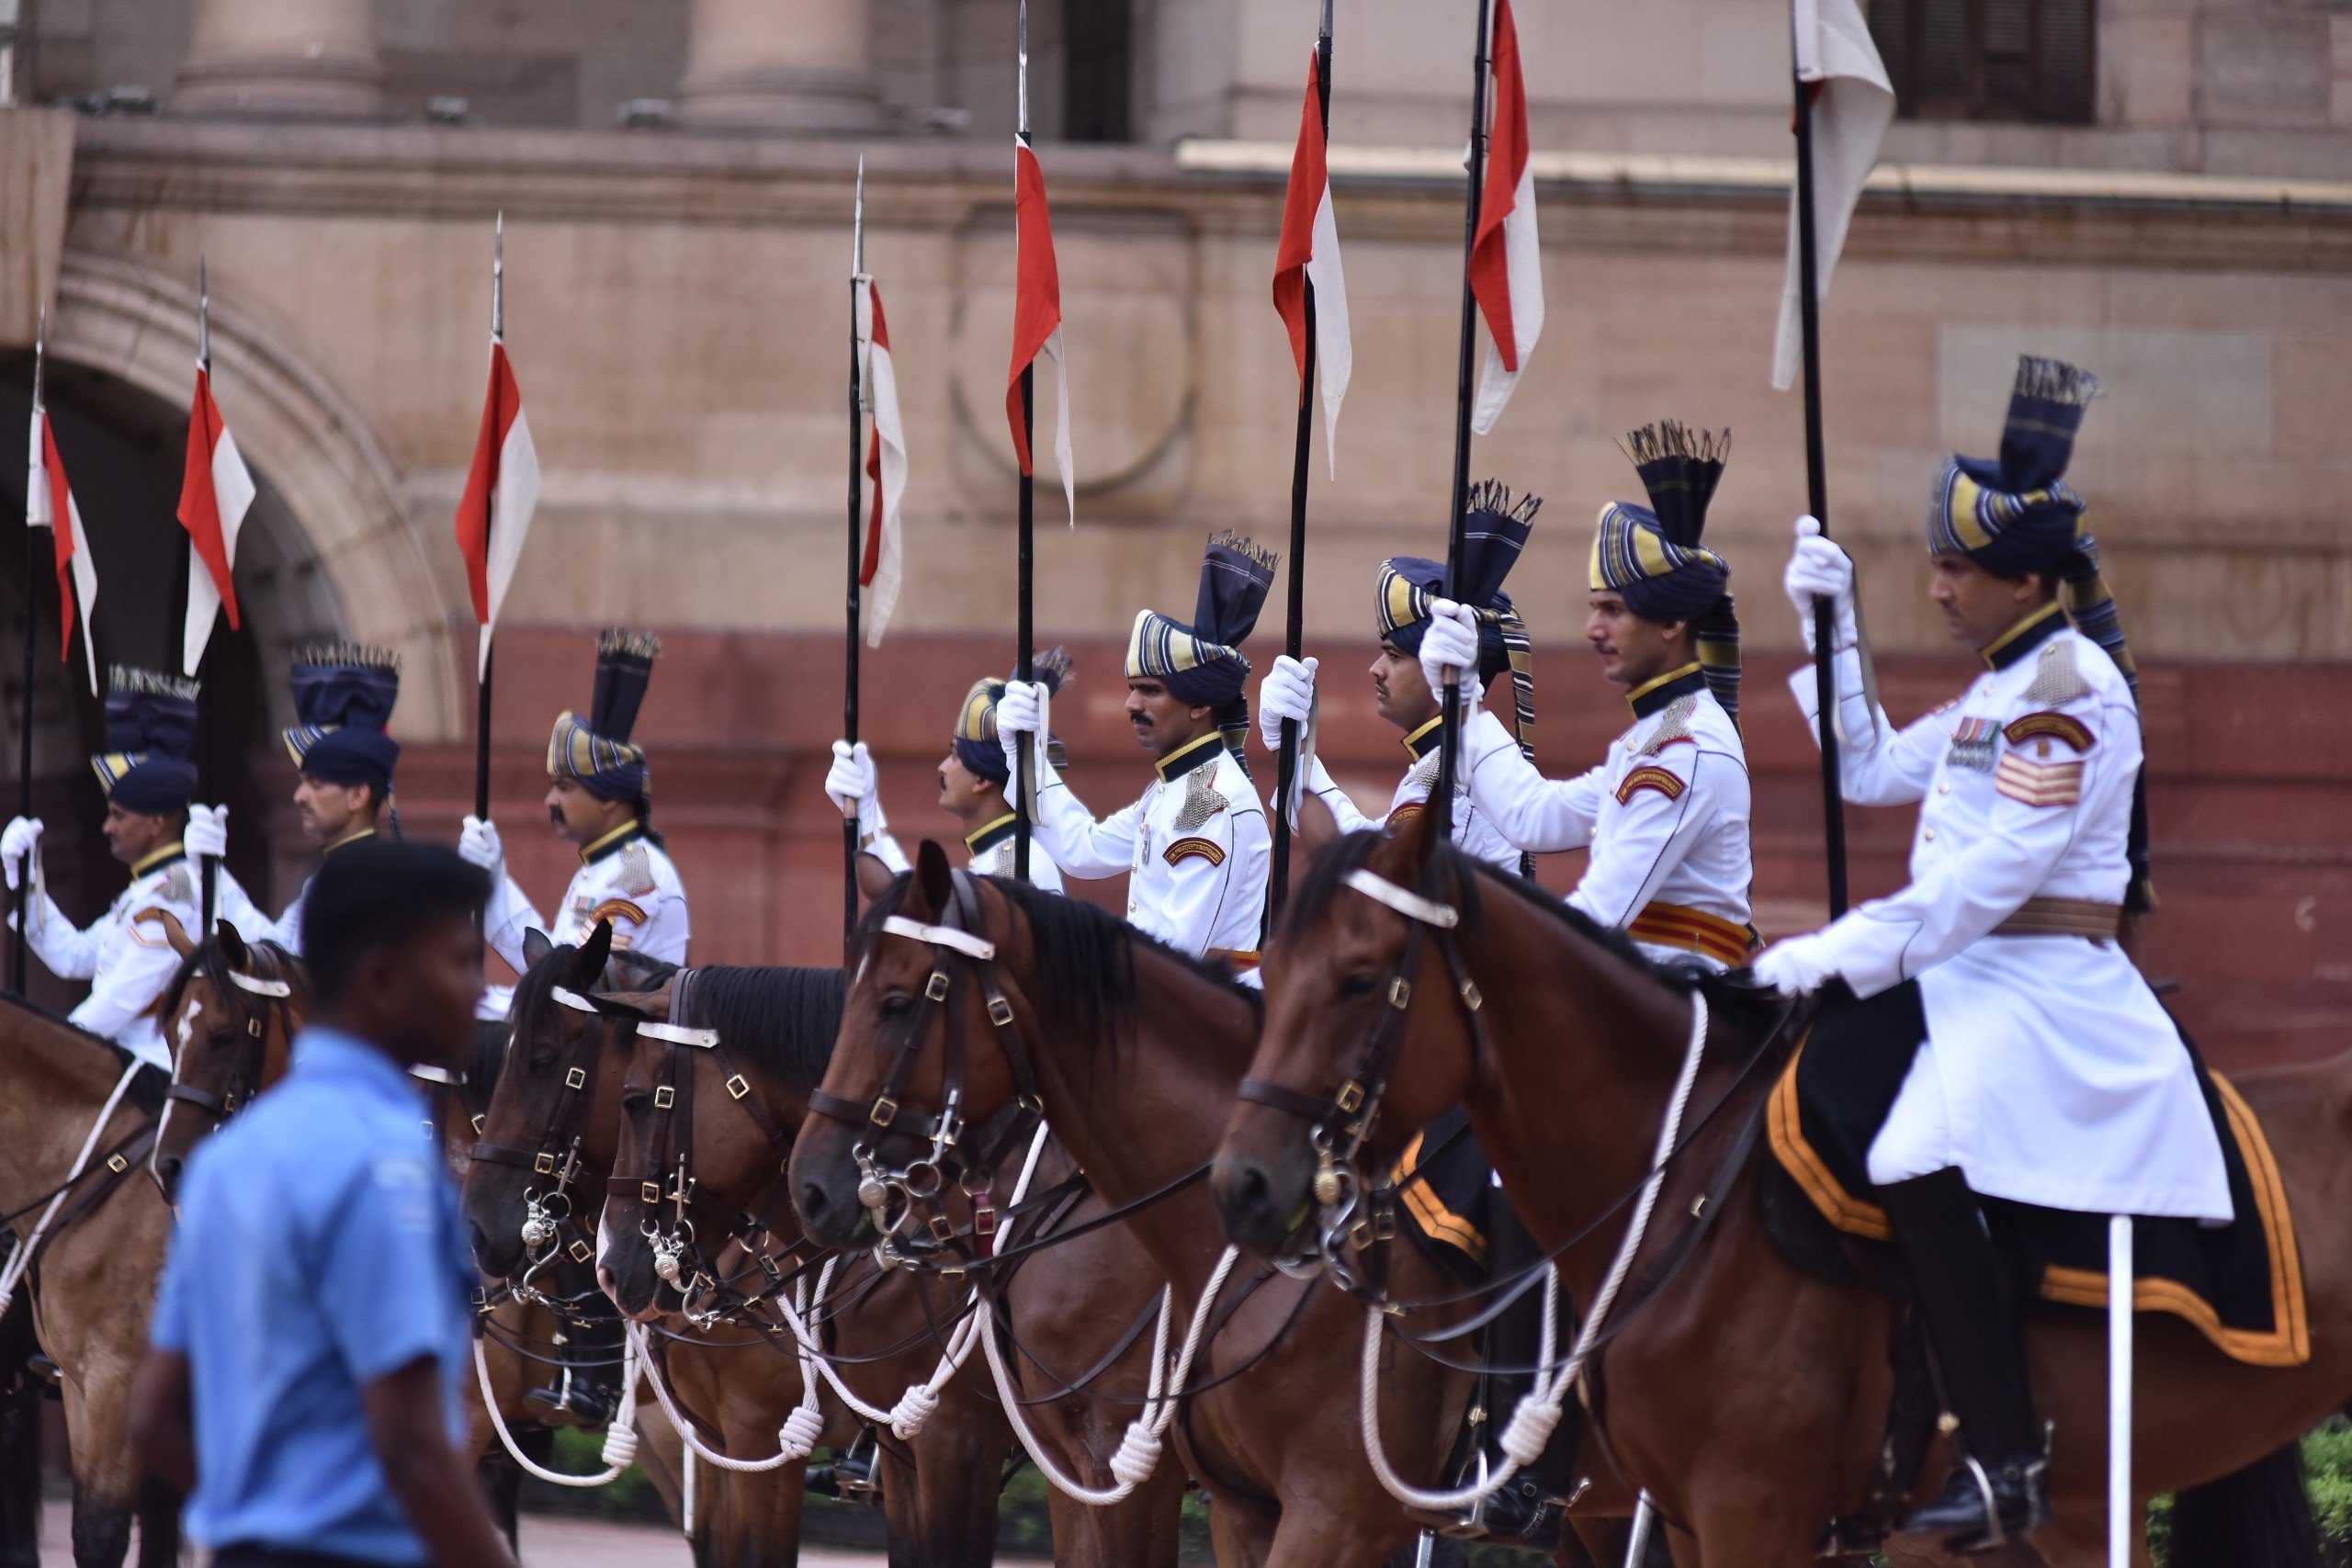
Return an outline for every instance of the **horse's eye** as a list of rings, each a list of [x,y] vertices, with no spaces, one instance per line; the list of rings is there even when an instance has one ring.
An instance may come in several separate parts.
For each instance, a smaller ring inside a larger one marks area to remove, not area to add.
[[[911,995],[904,992],[889,992],[880,999],[879,1010],[883,1017],[892,1019],[903,1018],[912,1010],[914,999]]]
[[[531,1055],[529,1061],[530,1071],[536,1075],[546,1075],[556,1064],[557,1058],[556,1054],[551,1051],[535,1051]]]
[[[1356,999],[1370,996],[1377,988],[1379,982],[1378,976],[1368,971],[1359,971],[1347,974],[1340,982],[1340,994],[1344,998]]]
[[[641,1089],[626,1088],[622,1096],[622,1107],[625,1112],[633,1116],[639,1114],[650,1102],[650,1095]]]

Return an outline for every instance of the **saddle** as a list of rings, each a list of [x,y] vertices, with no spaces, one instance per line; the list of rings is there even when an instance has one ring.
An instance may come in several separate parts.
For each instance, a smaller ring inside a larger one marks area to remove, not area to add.
[[[1837,1278],[1891,1288],[1903,1272],[1892,1251],[1892,1231],[1866,1175],[1867,1148],[1894,1104],[1911,1059],[1889,1032],[1909,1032],[1917,1008],[1904,1012],[1900,987],[1865,1002],[1831,1003],[1797,1047],[1771,1093],[1767,1131],[1774,1159],[1765,1167],[1765,1214],[1775,1241],[1793,1262]],[[2235,1219],[2225,1227],[2183,1219],[2138,1217],[2133,1240],[2135,1307],[2180,1316],[2230,1358],[2248,1365],[2297,1366],[2309,1359],[2310,1344],[2300,1258],[2282,1181],[2258,1121],[2224,1077],[2208,1069],[2185,1032],[2181,1036],[2220,1138]],[[1981,1200],[1996,1244],[2014,1268],[2022,1299],[2103,1310],[2107,1302],[2107,1216],[2059,1211],[1997,1199]]]

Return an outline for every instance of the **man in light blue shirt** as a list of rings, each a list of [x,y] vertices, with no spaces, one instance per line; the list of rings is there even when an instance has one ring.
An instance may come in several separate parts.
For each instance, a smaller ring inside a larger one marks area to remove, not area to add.
[[[460,1456],[463,1380],[470,1374],[470,1265],[454,1191],[435,1145],[423,1134],[428,1109],[406,1075],[411,1065],[453,1066],[482,987],[477,914],[488,891],[484,875],[445,848],[368,840],[324,863],[305,897],[302,936],[316,1002],[286,1079],[201,1146],[191,1159],[134,1405],[135,1430],[156,1472],[189,1490],[187,1528],[223,1568],[324,1568],[330,1564],[514,1568]]]

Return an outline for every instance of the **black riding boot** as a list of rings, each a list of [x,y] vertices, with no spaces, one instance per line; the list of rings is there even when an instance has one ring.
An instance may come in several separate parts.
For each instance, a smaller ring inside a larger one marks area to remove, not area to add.
[[[607,1426],[616,1417],[621,1395],[620,1380],[625,1329],[616,1307],[601,1292],[593,1289],[571,1294],[575,1319],[563,1325],[556,1381],[552,1386],[530,1391],[526,1399],[556,1415],[569,1415],[585,1426]],[[559,1281],[569,1285],[569,1265]]]
[[[1541,1551],[1557,1551],[1565,1523],[1563,1506],[1574,1489],[1577,1409],[1570,1403],[1536,1463],[1521,1469],[1480,1507],[1464,1510],[1458,1517],[1459,1533]],[[1485,1456],[1490,1470],[1508,1461],[1498,1447],[1499,1436],[1535,1382],[1531,1371],[1542,1359],[1541,1337],[1545,1292],[1540,1278],[1528,1284],[1487,1331],[1485,1361],[1490,1370],[1484,1379],[1489,1436],[1496,1440]],[[1521,1274],[1541,1261],[1542,1252],[1498,1190],[1487,1206],[1489,1275],[1498,1280]],[[1574,1330],[1573,1312],[1563,1312],[1553,1359],[1564,1359]]]
[[[1956,1168],[1946,1169],[1880,1189],[1882,1198],[1910,1274],[1947,1398],[1959,1421],[1965,1459],[1939,1495],[1903,1521],[1900,1531],[1939,1537],[1950,1551],[1963,1553],[1989,1551],[2044,1522],[2050,1516],[2046,1438],[2034,1415],[2013,1282],[1989,1235],[1980,1206]]]

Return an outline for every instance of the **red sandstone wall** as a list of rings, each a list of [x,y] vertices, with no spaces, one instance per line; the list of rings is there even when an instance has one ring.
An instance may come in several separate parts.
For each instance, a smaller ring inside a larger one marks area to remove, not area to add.
[[[2151,976],[2180,982],[2176,1006],[2213,1058],[2226,1066],[2319,1055],[2352,1043],[2352,667],[2165,664],[2143,677],[2162,911],[2150,924],[2141,956]],[[670,633],[639,733],[653,754],[657,817],[694,896],[698,961],[825,963],[838,955],[840,821],[820,792],[826,745],[839,730],[842,653],[838,637]],[[582,629],[516,626],[500,633],[493,795],[518,877],[545,908],[557,897],[571,866],[569,849],[540,829],[546,734],[560,708],[586,706],[594,636]],[[865,655],[865,734],[881,761],[885,804],[904,842],[951,832],[931,783],[951,717],[972,678],[1010,668],[1010,639],[905,637]],[[1750,664],[1745,726],[1756,783],[1757,915],[1768,936],[1805,929],[1824,914],[1818,785],[1814,750],[1781,684],[1791,660],[1765,656]],[[1143,787],[1146,763],[1121,718],[1120,646],[1093,641],[1078,648],[1079,682],[1057,706],[1056,724],[1071,747],[1073,786],[1100,811],[1125,803]],[[1539,760],[1555,775],[1589,765],[1623,723],[1623,707],[1578,648],[1552,648],[1538,654]],[[1371,649],[1354,642],[1325,645],[1325,759],[1360,797],[1384,801],[1404,759],[1357,673]],[[401,807],[410,831],[451,837],[472,792],[469,749],[413,748],[401,765]],[[1901,880],[1911,825],[1908,812],[1855,811],[1850,818],[1857,896],[1883,891]],[[1884,698],[1898,721],[1941,703],[1969,679],[1969,664],[1957,658],[1894,660],[1882,671]],[[1574,884],[1581,855],[1545,859],[1542,879],[1563,891]],[[1086,890],[1115,909],[1124,888],[1111,882]]]

